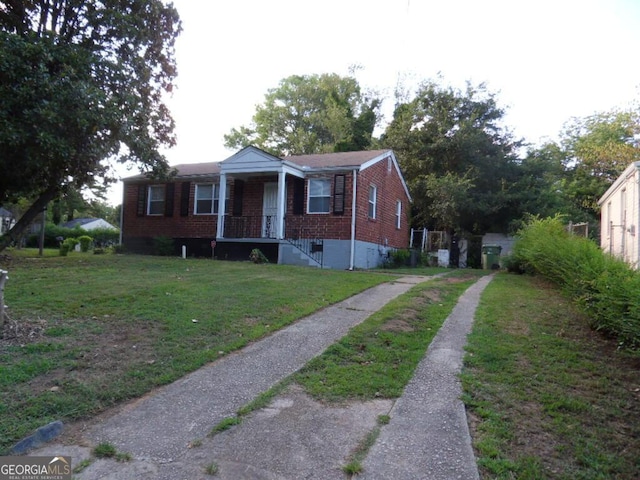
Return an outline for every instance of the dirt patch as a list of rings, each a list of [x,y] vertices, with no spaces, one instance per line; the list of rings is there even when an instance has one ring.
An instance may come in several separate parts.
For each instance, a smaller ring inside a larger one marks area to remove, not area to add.
[[[410,332],[416,329],[407,321],[403,319],[399,318],[397,319],[393,319],[389,321],[382,325],[381,330],[385,331],[394,332]]]
[[[442,295],[440,290],[436,289],[430,289],[422,292],[422,296],[421,298],[422,304],[426,303],[428,303],[424,300],[436,303],[442,301]]]
[[[21,346],[41,341],[44,335],[48,322],[42,319],[32,320],[23,320],[17,321],[10,319],[5,323],[0,340],[0,353],[4,353],[8,347],[17,346]]]
[[[454,284],[466,282],[472,280],[477,280],[478,277],[473,275],[461,275],[463,276],[453,277],[445,277],[441,279],[446,283],[450,284]]]

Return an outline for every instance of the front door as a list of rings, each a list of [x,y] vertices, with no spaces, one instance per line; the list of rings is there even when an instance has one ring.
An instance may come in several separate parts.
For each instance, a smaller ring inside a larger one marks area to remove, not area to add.
[[[278,184],[275,182],[264,183],[263,213],[262,230],[262,238],[276,238],[277,234],[277,211],[278,189]]]

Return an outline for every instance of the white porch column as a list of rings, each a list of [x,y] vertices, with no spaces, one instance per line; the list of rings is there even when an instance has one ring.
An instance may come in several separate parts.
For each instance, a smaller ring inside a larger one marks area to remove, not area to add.
[[[224,238],[224,226],[226,206],[226,174],[221,172],[219,180],[219,200],[218,209],[217,238]]]
[[[280,171],[278,174],[278,188],[277,211],[277,228],[276,235],[278,239],[284,239],[285,235],[284,228],[285,230],[284,220],[286,205],[286,175],[284,171]]]

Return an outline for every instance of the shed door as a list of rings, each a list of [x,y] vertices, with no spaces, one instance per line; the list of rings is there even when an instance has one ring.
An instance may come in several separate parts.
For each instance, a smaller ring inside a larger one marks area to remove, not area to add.
[[[262,238],[276,238],[277,214],[278,186],[279,185],[275,182],[264,183],[263,213],[262,232]]]

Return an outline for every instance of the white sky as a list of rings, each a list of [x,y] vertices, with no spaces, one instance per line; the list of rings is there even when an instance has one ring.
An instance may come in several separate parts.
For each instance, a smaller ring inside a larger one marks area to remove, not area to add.
[[[177,41],[178,83],[169,104],[177,126],[178,146],[165,153],[171,165],[223,160],[234,153],[223,146],[223,135],[235,127],[249,124],[257,104],[262,103],[267,89],[277,87],[280,80],[291,75],[333,73],[348,75],[351,64],[363,67],[356,75],[361,87],[377,89],[387,97],[391,108],[394,88],[399,78],[408,79],[408,83],[435,78],[440,71],[446,84],[462,88],[468,79],[474,84],[485,82],[507,112],[505,123],[514,133],[532,143],[557,136],[566,120],[629,105],[640,98],[640,0],[539,0],[526,2],[515,0],[322,0],[173,0],[183,22],[184,31]],[[112,203],[121,203],[121,184],[109,198]],[[125,177],[137,172],[122,172]]]

